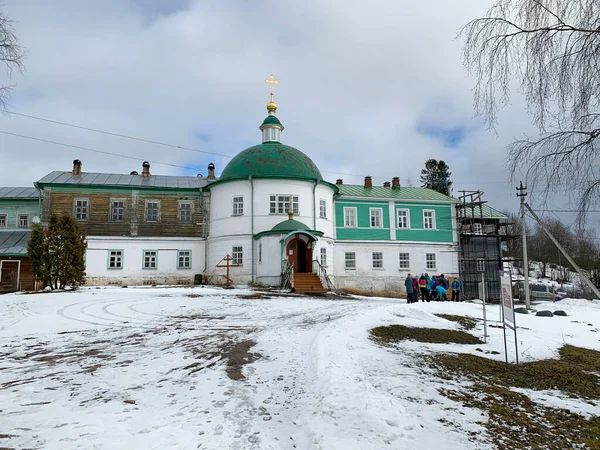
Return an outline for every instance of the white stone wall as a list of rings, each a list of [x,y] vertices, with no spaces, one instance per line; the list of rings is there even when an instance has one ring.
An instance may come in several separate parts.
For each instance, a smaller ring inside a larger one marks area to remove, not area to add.
[[[423,244],[395,242],[362,242],[358,243],[336,242],[334,251],[335,283],[338,288],[347,288],[371,291],[389,291],[405,293],[404,281],[408,273],[416,275],[426,272],[430,275],[443,274],[447,277],[458,276],[458,249],[457,245],[441,244]],[[356,269],[345,269],[345,252],[356,252]],[[401,252],[410,254],[410,269],[399,269],[399,256]],[[383,252],[383,268],[373,268],[372,252]],[[426,269],[426,253],[436,253],[436,269]]]
[[[288,218],[288,214],[270,214],[270,194],[297,195],[299,198],[299,215],[295,215],[294,219],[304,223],[312,229],[316,225],[316,229],[323,232],[326,236],[333,237],[334,230],[333,223],[334,212],[333,207],[333,188],[318,183],[313,197],[314,182],[304,181],[259,179],[253,180],[254,188],[254,234],[271,229],[276,224]],[[252,210],[251,185],[249,180],[239,180],[215,185],[211,190],[210,221],[210,238],[238,235],[250,234],[252,226]],[[244,196],[244,216],[233,216],[233,196]],[[326,199],[327,218],[323,219],[319,218],[319,199]],[[316,222],[314,218],[314,197],[316,197]]]
[[[282,235],[266,235],[257,240],[255,246],[255,257],[257,262],[256,269],[256,284],[271,286],[280,284],[280,280],[282,261],[285,257],[281,249],[281,243]]]
[[[252,238],[250,234],[245,235],[240,234],[233,236],[225,236],[209,239],[208,246],[209,244],[207,272],[209,282],[213,284],[225,284],[226,280],[226,268],[215,266],[225,264],[224,257],[228,254],[232,256],[232,251],[234,246],[241,246],[243,250],[242,266],[230,268],[230,276],[234,284],[247,284],[252,282]]]
[[[163,284],[192,284],[194,275],[203,273],[205,266],[205,242],[200,238],[140,237],[107,237],[87,236],[88,246],[86,252],[86,285],[105,285],[109,284],[124,285]],[[145,250],[157,250],[157,269],[143,269],[143,254]],[[191,250],[191,269],[178,269],[177,250]],[[123,250],[123,259],[122,268],[109,268],[109,250]]]
[[[252,283],[252,258],[254,254],[256,283],[275,285],[279,284],[281,257],[281,249],[279,241],[282,237],[263,237],[262,263],[258,263],[259,241],[253,241],[252,236],[261,232],[270,230],[277,224],[289,218],[287,214],[270,214],[270,195],[291,195],[299,197],[299,215],[294,215],[294,219],[302,222],[312,229],[316,226],[317,230],[323,232],[325,237],[332,238],[334,234],[333,190],[330,186],[319,184],[315,187],[314,182],[295,180],[278,180],[258,179],[253,181],[254,187],[253,203],[251,184],[249,180],[234,181],[216,185],[211,189],[210,204],[210,234],[208,238],[208,261],[207,274],[212,282],[218,283],[223,282],[225,278],[216,275],[224,273],[224,269],[219,269],[215,267],[224,256],[231,253],[233,246],[242,246],[244,254],[243,267],[231,269],[234,283]],[[233,216],[233,196],[244,196],[244,212],[242,216]],[[320,199],[326,200],[326,218],[320,218]],[[254,212],[254,229],[252,229],[252,216]]]

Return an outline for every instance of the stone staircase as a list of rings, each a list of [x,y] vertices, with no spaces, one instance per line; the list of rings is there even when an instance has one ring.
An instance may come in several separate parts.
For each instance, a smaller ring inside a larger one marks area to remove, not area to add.
[[[302,293],[313,294],[323,294],[327,292],[324,288],[318,275],[313,273],[294,273],[294,288],[295,292]]]

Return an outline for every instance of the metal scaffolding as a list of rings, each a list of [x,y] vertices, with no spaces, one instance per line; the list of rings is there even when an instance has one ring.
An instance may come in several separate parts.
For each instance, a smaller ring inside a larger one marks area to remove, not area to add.
[[[501,297],[501,275],[503,270],[502,241],[512,238],[501,232],[503,226],[508,224],[504,215],[486,205],[487,202],[482,199],[483,191],[463,191],[459,197],[460,203],[456,205],[459,236],[459,273],[461,284],[461,297],[466,300],[481,298],[482,280],[483,273],[485,281],[485,290],[488,300],[499,301]]]

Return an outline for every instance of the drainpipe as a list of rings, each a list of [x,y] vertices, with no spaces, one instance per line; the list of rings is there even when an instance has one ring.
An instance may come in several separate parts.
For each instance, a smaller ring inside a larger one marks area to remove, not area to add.
[[[248,177],[251,187],[251,253],[251,262],[252,260],[251,271],[252,271],[251,276],[252,283],[256,282],[255,281],[255,250],[254,227],[254,188],[252,176],[251,175]]]
[[[313,186],[313,230],[316,230],[316,188],[319,182],[320,181],[316,179]]]
[[[207,233],[207,224],[210,225],[210,204],[209,202],[210,198],[203,193],[202,200],[202,207],[204,214],[204,218],[203,216],[204,221],[203,232],[205,247],[205,259],[204,270],[203,272],[205,276],[207,276],[209,251],[208,246],[208,239],[209,233]],[[209,208],[205,208],[208,202]]]

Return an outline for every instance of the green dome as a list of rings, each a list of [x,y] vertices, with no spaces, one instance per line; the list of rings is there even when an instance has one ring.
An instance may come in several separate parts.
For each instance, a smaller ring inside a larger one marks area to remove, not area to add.
[[[272,231],[289,232],[293,231],[302,230],[309,230],[309,227],[305,224],[299,221],[292,219],[288,219],[277,224],[270,230]]]
[[[263,122],[261,126],[261,127],[267,125],[273,125],[273,124],[281,126],[283,129],[283,127],[279,119],[275,116],[267,116]]]
[[[248,148],[237,155],[228,163],[219,177],[219,181],[246,179],[250,176],[257,178],[285,178],[322,181],[322,176],[319,170],[312,160],[298,149],[276,142],[265,142],[265,143]]]

